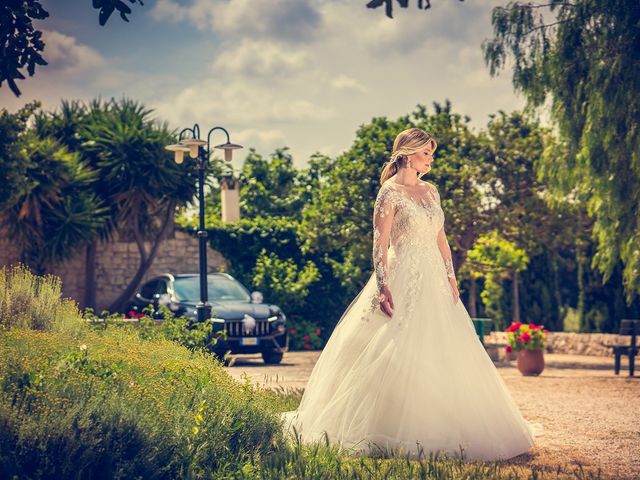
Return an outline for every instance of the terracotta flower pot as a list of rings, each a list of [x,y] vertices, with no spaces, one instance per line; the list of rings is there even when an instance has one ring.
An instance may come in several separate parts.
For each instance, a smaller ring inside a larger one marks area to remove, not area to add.
[[[542,350],[520,350],[517,359],[517,366],[522,375],[531,376],[539,375],[543,371],[545,366],[543,352]]]

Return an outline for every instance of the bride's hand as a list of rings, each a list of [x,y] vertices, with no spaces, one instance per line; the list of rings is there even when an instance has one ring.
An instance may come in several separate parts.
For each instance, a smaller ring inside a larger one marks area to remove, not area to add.
[[[457,285],[457,280],[454,278],[450,278],[449,276],[449,282],[451,286],[454,298],[454,303],[458,303],[457,302],[459,298],[459,293]]]
[[[384,286],[378,294],[380,303],[380,308],[387,316],[392,317],[394,306],[392,297],[391,292],[388,287]]]

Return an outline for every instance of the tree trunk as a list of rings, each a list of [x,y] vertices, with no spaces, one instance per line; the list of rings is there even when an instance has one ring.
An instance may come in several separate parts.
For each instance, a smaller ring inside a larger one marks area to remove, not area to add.
[[[556,309],[555,320],[550,329],[558,331],[563,331],[563,318],[562,299],[560,287],[558,262],[557,255],[553,252],[551,259],[551,263],[553,274],[554,293],[554,297],[556,302]]]
[[[477,286],[475,278],[471,277],[470,279],[469,298],[469,313],[472,318],[476,318],[477,316],[476,288]]]
[[[578,304],[577,306],[579,322],[579,332],[589,332],[589,327],[586,323],[586,303],[585,278],[584,280],[585,271],[586,256],[584,252],[584,243],[579,241],[576,245],[577,280],[578,288]]]
[[[92,308],[95,312],[96,304],[96,267],[97,239],[94,240],[86,246],[85,265],[85,285],[84,308]]]
[[[154,260],[161,243],[173,222],[177,202],[173,199],[167,207],[166,213],[159,233],[153,243],[149,252],[147,252],[144,243],[144,239],[141,234],[137,222],[138,216],[133,214],[133,232],[140,255],[140,260],[138,268],[132,279],[115,301],[109,307],[109,312],[120,312],[124,307],[126,302],[132,297]]]
[[[520,322],[519,301],[518,277],[518,272],[514,270],[513,275],[513,285],[512,289],[513,295],[513,322]]]

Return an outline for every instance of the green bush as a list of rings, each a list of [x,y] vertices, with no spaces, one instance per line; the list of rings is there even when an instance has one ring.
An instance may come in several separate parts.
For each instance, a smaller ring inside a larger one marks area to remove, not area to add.
[[[9,267],[3,266],[0,270],[0,330],[15,328],[26,328],[46,331],[50,330],[63,329],[79,325],[80,316],[77,305],[73,299],[61,299],[62,285],[60,278],[51,275],[39,276],[35,275],[24,265],[19,264]]]
[[[280,432],[277,413],[283,406],[275,395],[262,394],[247,382],[243,384],[230,377],[214,357],[203,352],[191,351],[166,340],[144,340],[132,332],[112,328],[99,332],[88,331],[80,339],[62,332],[8,331],[0,340],[0,469],[6,477],[56,478],[207,478],[215,473],[233,471],[254,456],[268,451]]]
[[[313,322],[302,320],[292,320],[288,322],[289,334],[290,350],[317,350],[323,348],[324,344],[324,341],[322,337],[322,330],[318,325]]]
[[[312,261],[308,261],[301,269],[295,262],[288,258],[283,260],[274,253],[267,253],[266,249],[262,249],[256,261],[252,279],[254,288],[260,290],[269,301],[277,304],[286,312],[300,312],[304,307],[305,301],[309,293],[309,285],[319,279],[318,269]]]

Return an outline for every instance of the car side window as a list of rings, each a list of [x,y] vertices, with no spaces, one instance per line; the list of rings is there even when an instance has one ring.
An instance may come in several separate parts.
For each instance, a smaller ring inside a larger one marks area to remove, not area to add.
[[[160,294],[160,295],[168,293],[167,283],[166,280],[161,279],[161,280],[158,281],[158,285],[156,291],[156,293]]]
[[[140,291],[140,294],[144,299],[151,300],[156,292],[156,290],[158,287],[159,280],[153,280],[143,285]]]

